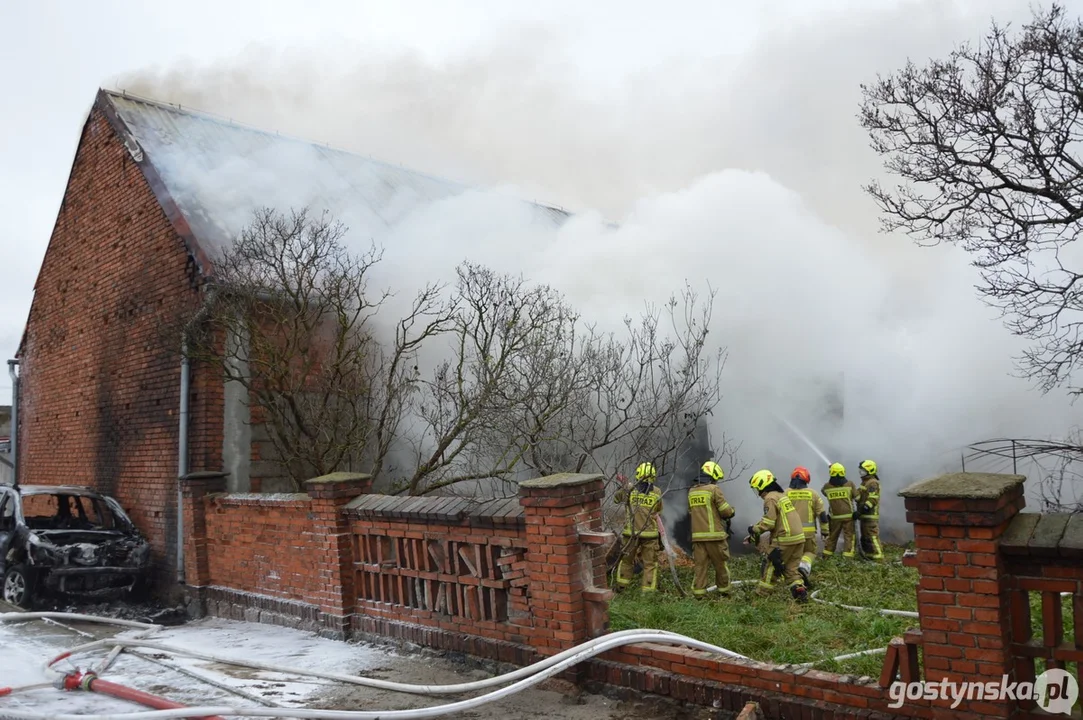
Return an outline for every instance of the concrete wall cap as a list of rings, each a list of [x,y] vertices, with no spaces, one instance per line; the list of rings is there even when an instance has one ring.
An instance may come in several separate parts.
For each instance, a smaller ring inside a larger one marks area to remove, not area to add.
[[[604,478],[602,474],[557,473],[552,475],[520,481],[520,487],[532,489],[545,489],[586,484]]]
[[[1022,485],[1026,478],[1021,475],[985,473],[968,473],[960,472],[947,474],[917,482],[900,491],[898,495],[905,498],[929,498],[994,499],[998,498]]]
[[[305,485],[318,484],[328,484],[353,482],[369,480],[372,476],[366,473],[336,472],[310,479],[305,481]]]

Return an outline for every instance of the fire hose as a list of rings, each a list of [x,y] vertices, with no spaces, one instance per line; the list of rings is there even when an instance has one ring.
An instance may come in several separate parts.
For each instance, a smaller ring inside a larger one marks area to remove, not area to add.
[[[304,669],[235,659],[173,646],[164,643],[137,638],[112,637],[84,644],[66,651],[48,661],[45,666],[46,673],[57,673],[52,667],[60,661],[103,647],[145,648],[217,663],[228,664],[264,671],[312,677],[409,694],[432,695],[448,695],[474,691],[504,684],[528,676],[532,673],[549,667],[579,653],[580,647],[572,648],[507,674],[469,683],[445,685],[416,685],[356,676],[316,672]],[[661,644],[677,644],[698,643],[700,648],[734,659],[748,660],[747,657],[723,648],[703,643],[679,634],[666,631],[633,629],[610,633],[585,644],[590,645],[602,641],[611,642],[648,633],[675,639],[677,643],[658,640]],[[66,615],[62,613],[0,613],[0,621],[30,619],[46,616],[76,620],[88,617],[99,623],[141,627],[159,627],[92,616]],[[627,644],[627,640],[616,645]]]
[[[221,658],[141,640],[110,639],[84,645],[62,654],[48,663],[50,667],[57,662],[93,648],[115,645],[143,647],[156,647],[165,651],[237,665],[279,672],[286,672],[338,680],[349,678],[350,682],[421,694],[448,694],[452,692],[464,692],[509,682],[514,678],[520,678],[512,684],[478,697],[433,707],[390,711],[346,711],[232,706],[180,707],[140,712],[91,715],[87,714],[45,714],[21,710],[1,710],[0,717],[24,720],[154,720],[160,718],[181,718],[226,716],[312,718],[327,718],[331,720],[400,720],[435,717],[470,710],[519,692],[542,682],[587,659],[624,645],[648,642],[673,645],[682,645],[736,659],[748,659],[729,650],[674,633],[655,630],[630,630],[597,638],[511,673],[476,682],[445,686],[409,685],[349,676],[341,676]],[[64,686],[71,686],[73,674],[65,675]]]
[[[820,590],[816,590],[810,594],[810,598],[815,602],[839,607],[857,612],[871,610],[885,616],[894,616],[912,618],[919,618],[919,613],[912,611],[888,609],[868,608],[859,606],[848,605],[831,601],[823,600],[816,597]]]
[[[77,671],[64,677],[59,685],[60,689],[71,691],[80,690],[89,691],[139,704],[162,711],[175,710],[188,711],[187,706],[146,692],[100,679],[92,672],[81,673]],[[225,720],[218,715],[192,713],[179,717],[202,717],[206,720]]]

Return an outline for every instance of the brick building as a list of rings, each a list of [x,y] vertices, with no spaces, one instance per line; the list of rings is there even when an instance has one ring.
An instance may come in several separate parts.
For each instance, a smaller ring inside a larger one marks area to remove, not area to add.
[[[376,242],[389,236],[400,221],[432,201],[453,196],[470,188],[353,154],[251,128],[172,105],[100,90],[84,124],[63,199],[40,271],[18,358],[20,369],[16,453],[20,483],[83,483],[116,495],[151,540],[164,573],[182,572],[178,557],[178,475],[187,472],[228,472],[228,489],[236,492],[273,490],[273,470],[262,458],[261,427],[250,422],[247,397],[206,367],[183,368],[180,339],[162,331],[197,308],[217,250],[227,246],[259,207],[325,209]],[[531,206],[541,222],[561,223],[567,214],[553,208]]]

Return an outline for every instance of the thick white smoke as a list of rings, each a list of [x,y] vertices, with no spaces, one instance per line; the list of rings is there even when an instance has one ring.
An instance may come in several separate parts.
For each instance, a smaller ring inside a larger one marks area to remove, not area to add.
[[[879,169],[856,119],[859,85],[906,62],[949,51],[955,41],[978,38],[994,14],[1000,19],[1025,19],[1029,7],[1019,2],[948,3],[924,0],[825,16],[779,32],[735,63],[670,67],[636,77],[618,90],[588,92],[565,65],[541,62],[553,58],[546,42],[526,42],[437,68],[412,59],[361,58],[332,53],[254,51],[233,61],[139,75],[120,83],[129,90],[396,161],[422,171],[502,187],[500,192],[473,192],[412,210],[383,234],[385,281],[407,295],[412,288],[450,273],[463,258],[524,274],[562,289],[588,317],[614,325],[649,301],[661,302],[687,280],[719,289],[712,335],[729,349],[725,395],[711,432],[743,441],[743,459],[785,478],[796,464],[811,468],[816,488],[826,482],[825,464],[777,418],[789,418],[857,479],[857,462],[871,457],[881,466],[887,525],[902,527],[902,505],[894,493],[907,483],[938,471],[958,469],[960,446],[992,436],[1061,434],[1076,423],[1062,393],[1041,396],[1010,374],[1024,343],[1010,335],[973,292],[977,276],[961,251],[916,248],[906,239],[876,234],[876,208],[860,189]],[[579,214],[559,231],[542,225],[513,196],[563,203]],[[742,478],[726,488],[741,507],[738,524],[753,520],[759,506]],[[288,197],[307,197],[303,159],[284,156],[279,163],[296,165]],[[247,168],[241,158],[218,171],[222,187],[239,187]],[[834,389],[842,396],[842,419],[824,411]]]

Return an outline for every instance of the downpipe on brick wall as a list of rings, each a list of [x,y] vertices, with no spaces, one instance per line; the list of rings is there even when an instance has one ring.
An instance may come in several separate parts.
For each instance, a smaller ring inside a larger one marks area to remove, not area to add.
[[[188,356],[187,331],[181,345],[181,368],[179,409],[178,464],[176,499],[177,545],[176,549],[177,565],[177,583],[182,584],[186,583],[185,569],[184,542],[183,491],[182,480],[188,473],[188,428],[190,381],[190,364]]]
[[[19,486],[18,463],[18,416],[19,394],[19,375],[15,369],[21,364],[18,359],[8,359],[9,376],[12,382],[11,430],[9,440],[13,479],[13,486],[17,488]]]
[[[193,328],[207,316],[217,296],[217,287],[210,285],[205,300],[197,312],[182,330],[181,349],[181,368],[179,410],[178,453],[176,503],[176,555],[177,561],[176,576],[178,584],[186,584],[185,566],[183,502],[182,479],[188,474],[189,442],[190,361],[188,351],[188,340]]]

